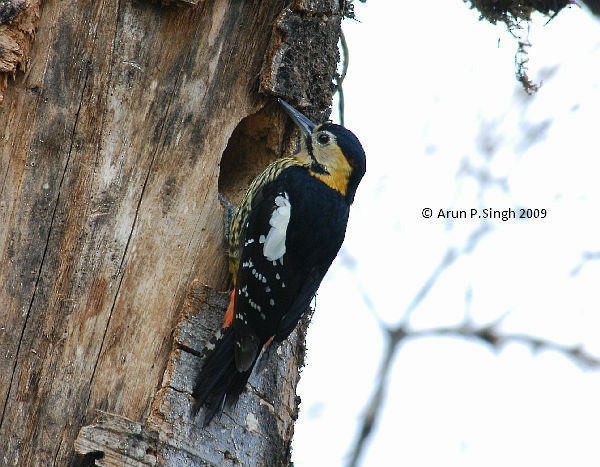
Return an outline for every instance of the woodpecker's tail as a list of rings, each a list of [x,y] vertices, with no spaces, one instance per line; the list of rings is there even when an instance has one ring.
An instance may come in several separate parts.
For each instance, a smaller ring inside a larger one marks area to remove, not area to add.
[[[193,393],[194,401],[192,411],[194,417],[203,405],[207,407],[204,418],[204,426],[208,425],[215,415],[223,409],[225,403],[230,406],[235,404],[243,390],[252,371],[253,364],[247,371],[240,372],[236,367],[234,353],[235,340],[232,326],[218,332],[214,340],[207,344],[207,351],[203,366],[196,378]]]

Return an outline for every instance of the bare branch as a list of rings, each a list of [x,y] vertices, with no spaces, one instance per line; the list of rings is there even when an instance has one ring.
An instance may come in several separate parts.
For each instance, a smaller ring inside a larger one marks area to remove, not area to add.
[[[387,345],[382,361],[374,392],[365,410],[363,419],[358,436],[350,455],[349,466],[353,467],[357,465],[365,445],[380,414],[393,358],[401,342],[408,336],[406,324],[412,314],[435,285],[442,273],[452,266],[460,256],[471,253],[486,234],[490,232],[492,228],[490,224],[484,222],[476,229],[470,235],[462,248],[449,247],[440,262],[406,308],[402,321],[394,327],[387,327],[381,320],[377,318],[378,323],[387,336]],[[369,309],[373,311],[373,306],[367,295],[363,292],[363,298]]]
[[[453,336],[476,340],[488,345],[496,350],[500,350],[505,345],[512,342],[524,344],[531,347],[532,351],[536,353],[543,351],[554,351],[564,355],[570,359],[576,364],[586,369],[591,369],[600,367],[600,357],[588,353],[579,345],[572,346],[562,345],[553,341],[538,337],[520,333],[503,333],[497,329],[502,319],[490,324],[482,326],[476,326],[469,322],[466,322],[459,326],[449,327],[439,327],[421,330],[405,330],[405,338],[420,338],[442,336]]]
[[[518,333],[502,333],[498,328],[506,314],[499,319],[486,325],[478,326],[467,320],[458,326],[438,327],[416,330],[403,326],[398,327],[392,331],[388,329],[388,340],[374,392],[366,408],[356,441],[350,455],[349,467],[356,467],[364,449],[365,445],[380,415],[387,388],[387,382],[392,365],[393,358],[401,343],[408,339],[413,339],[446,336],[461,337],[465,339],[475,340],[489,346],[498,351],[505,345],[512,342],[521,343],[530,347],[534,353],[545,351],[553,351],[568,357],[576,364],[586,369],[595,369],[600,367],[600,358],[585,351],[580,345],[570,346],[561,344],[535,336]]]
[[[593,261],[600,260],[600,251],[593,251],[595,252],[587,251],[582,252],[582,257],[579,263],[573,269],[570,274],[571,276],[575,276],[579,274],[582,268],[589,262]]]
[[[387,386],[387,380],[396,350],[397,350],[400,339],[395,336],[394,333],[388,332],[388,338],[386,348],[379,373],[374,392],[368,404],[363,416],[360,432],[350,455],[349,467],[356,467],[363,452],[365,443],[369,437],[380,413],[384,399]]]
[[[466,254],[470,254],[485,235],[493,229],[489,223],[481,223],[480,227],[473,231],[467,240],[465,246],[460,250],[454,247],[449,247],[438,265],[416,294],[413,299],[407,307],[401,322],[396,328],[396,330],[403,327],[405,323],[409,320],[411,315],[429,293],[437,282],[442,273],[449,269],[460,256]]]
[[[583,368],[600,368],[600,357],[588,353],[580,346],[568,346],[535,336],[518,333],[501,333],[499,327],[506,314],[490,324],[477,326],[469,318],[469,312],[471,293],[468,288],[465,298],[466,313],[464,322],[457,326],[439,327],[417,330],[411,329],[408,323],[412,314],[431,291],[442,274],[453,265],[459,257],[472,253],[486,234],[492,230],[492,225],[484,222],[470,234],[462,248],[451,247],[447,249],[440,262],[408,305],[400,323],[394,327],[388,327],[374,314],[380,326],[387,336],[387,341],[374,391],[365,409],[362,422],[354,445],[350,452],[348,466],[354,467],[358,464],[367,441],[380,415],[385,397],[388,379],[394,356],[402,343],[407,339],[425,338],[439,336],[453,336],[476,340],[499,351],[506,343],[514,342],[529,345],[534,352],[547,351],[554,351],[564,355]],[[600,252],[585,252],[582,261],[600,259]],[[363,299],[372,312],[373,305],[363,290]],[[577,272],[582,266],[578,266]]]

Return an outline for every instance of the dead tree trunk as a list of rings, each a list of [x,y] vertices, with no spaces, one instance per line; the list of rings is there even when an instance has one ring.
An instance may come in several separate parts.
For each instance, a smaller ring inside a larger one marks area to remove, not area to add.
[[[271,96],[281,95],[313,114],[326,110],[332,96],[343,0],[184,1],[167,5],[144,1],[9,0],[0,4],[0,90],[4,101],[0,109],[0,440],[2,465],[67,465],[96,459],[97,465],[282,464],[289,462],[289,448],[297,406],[295,388],[303,358],[301,337],[282,347],[280,361],[263,374],[254,375],[236,411],[226,412],[207,432],[189,416],[191,380],[200,363],[197,356],[206,338],[218,327],[226,298],[215,290],[226,289],[226,268],[222,238],[222,212],[216,197],[218,188],[235,201],[263,165],[290,147],[291,127]]]

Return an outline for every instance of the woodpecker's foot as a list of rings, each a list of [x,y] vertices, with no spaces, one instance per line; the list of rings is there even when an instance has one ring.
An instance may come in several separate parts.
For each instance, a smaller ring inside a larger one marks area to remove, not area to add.
[[[235,211],[235,206],[224,196],[220,193],[218,193],[218,199],[224,210],[224,230],[225,242],[227,246],[229,243],[229,236],[231,220],[233,218]]]

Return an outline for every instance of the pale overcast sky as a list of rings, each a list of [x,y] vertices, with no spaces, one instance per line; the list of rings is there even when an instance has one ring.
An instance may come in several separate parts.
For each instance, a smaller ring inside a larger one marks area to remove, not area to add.
[[[515,41],[502,27],[480,22],[462,0],[394,3],[371,0],[364,5],[354,1],[359,22],[345,21],[344,28],[350,52],[350,67],[344,86],[346,101],[346,125],[358,135],[367,151],[368,173],[357,194],[345,245],[318,294],[317,309],[308,337],[308,359],[299,387],[302,403],[294,441],[293,461],[297,467],[344,465],[365,406],[372,391],[385,342],[377,320],[393,325],[401,320],[402,314],[450,247],[462,248],[482,219],[423,219],[423,208],[440,209],[547,209],[545,219],[488,221],[489,230],[469,256],[461,257],[440,276],[435,286],[415,311],[410,322],[414,328],[460,325],[467,309],[474,323],[489,323],[505,315],[502,332],[530,334],[564,344],[583,344],[586,351],[600,356],[600,200],[598,132],[600,117],[600,23],[582,8],[570,7],[544,27],[545,19],[537,18],[531,32],[530,77],[544,83],[537,95],[527,98],[514,78]],[[555,351],[535,354],[526,345],[510,344],[499,353],[478,343],[452,338],[409,340],[395,355],[384,411],[361,461],[363,466],[600,466],[600,370],[586,371]],[[585,253],[596,253],[597,259],[581,263]]]

